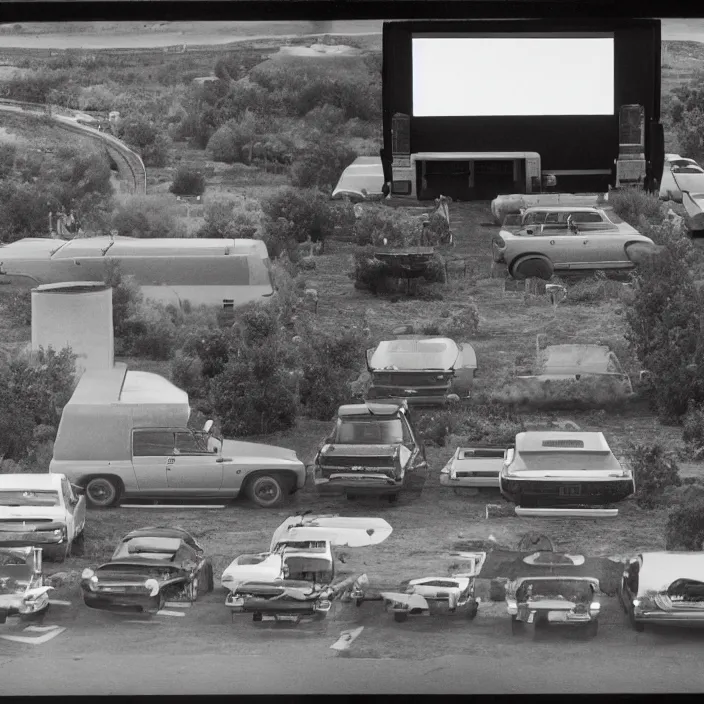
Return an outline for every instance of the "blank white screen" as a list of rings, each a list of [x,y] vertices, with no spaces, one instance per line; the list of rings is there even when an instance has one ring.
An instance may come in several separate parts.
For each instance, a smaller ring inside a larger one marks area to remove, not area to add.
[[[614,115],[614,38],[506,38],[446,37],[440,38],[412,37],[413,115],[417,117],[446,116]]]

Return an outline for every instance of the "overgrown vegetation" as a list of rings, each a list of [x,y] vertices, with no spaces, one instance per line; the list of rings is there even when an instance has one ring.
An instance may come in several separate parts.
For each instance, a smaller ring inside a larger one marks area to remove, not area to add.
[[[679,468],[672,454],[667,452],[659,443],[645,444],[635,444],[631,443],[628,453],[630,462],[633,469],[636,486],[635,498],[638,505],[643,508],[650,509],[662,504],[667,488],[681,486]]]

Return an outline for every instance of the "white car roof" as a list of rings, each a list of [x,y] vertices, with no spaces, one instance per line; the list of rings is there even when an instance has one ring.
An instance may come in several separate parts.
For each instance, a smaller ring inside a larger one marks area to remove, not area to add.
[[[56,490],[60,490],[61,486],[61,482],[64,476],[63,474],[49,473],[36,474],[26,473],[17,473],[15,474],[0,474],[0,491],[7,490]]]
[[[528,431],[516,434],[516,451],[520,453],[531,452],[553,452],[562,453],[566,451],[593,452],[611,452],[603,433],[582,431],[578,432],[556,431]]]
[[[689,579],[704,583],[704,553],[700,552],[661,552],[642,553],[640,557],[642,562],[639,574],[639,581],[638,596],[650,591],[660,592],[665,590],[675,581],[679,579]]]

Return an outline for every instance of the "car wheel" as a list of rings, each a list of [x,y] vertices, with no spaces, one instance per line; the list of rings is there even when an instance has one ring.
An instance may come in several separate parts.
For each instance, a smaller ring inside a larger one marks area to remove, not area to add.
[[[51,548],[47,555],[51,562],[58,563],[62,563],[72,555],[72,544],[70,541],[65,544]]]
[[[193,603],[197,600],[199,592],[200,584],[199,576],[195,576],[192,581],[189,587],[188,597],[190,602]]]
[[[113,506],[119,501],[121,490],[116,480],[105,477],[95,477],[88,482],[85,489],[85,492],[88,505],[94,508],[108,508]]]
[[[75,538],[73,542],[72,549],[72,553],[78,556],[84,555],[85,545],[85,539],[84,530],[82,530]]]
[[[394,621],[398,623],[406,622],[408,618],[408,613],[402,612],[395,612],[394,615]]]
[[[513,279],[522,280],[529,278],[538,278],[544,280],[550,280],[554,272],[554,268],[551,261],[542,257],[524,257],[512,264],[510,272]]]
[[[470,609],[468,612],[467,617],[470,621],[471,620],[475,619],[478,613],[478,604],[475,603]]]
[[[525,629],[525,623],[518,620],[516,616],[512,616],[511,623],[511,629],[513,635],[520,635],[524,633]]]
[[[283,503],[285,492],[281,482],[277,477],[270,475],[258,475],[252,481],[248,483],[246,491],[249,499],[262,508],[271,508],[280,506]]]

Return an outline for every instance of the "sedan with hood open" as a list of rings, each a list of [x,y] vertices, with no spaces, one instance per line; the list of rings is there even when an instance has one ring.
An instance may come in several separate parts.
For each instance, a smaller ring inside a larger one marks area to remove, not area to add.
[[[323,620],[331,609],[333,600],[343,597],[361,604],[368,581],[366,575],[345,577],[337,572],[333,552],[336,547],[366,547],[383,542],[392,532],[391,526],[381,518],[351,518],[336,516],[301,515],[289,518],[274,532],[268,553],[238,556],[222,574],[221,583],[228,591],[226,605],[233,613],[250,613],[255,621],[269,620],[280,621]]]
[[[500,490],[504,497],[523,509],[574,509],[580,507],[601,507],[624,500],[635,492],[635,482],[632,470],[624,460],[619,461],[612,452],[603,434],[599,432],[531,431],[516,434],[515,447],[508,450],[500,475]]]
[[[54,588],[45,585],[42,569],[42,549],[35,547],[19,547],[17,548],[0,548],[0,624],[5,623],[8,616],[17,615],[28,618],[45,612],[49,607],[49,592]]]
[[[401,339],[380,342],[376,348],[367,350],[367,367],[371,375],[371,384],[366,397],[368,401],[405,400],[409,405],[418,406],[445,405],[448,395],[454,393],[462,397],[468,396],[477,367],[476,353],[469,343],[457,343],[446,337],[414,336]]]
[[[346,494],[348,499],[358,495],[370,495],[385,496],[391,504],[396,501],[409,473],[426,470],[425,448],[411,422],[406,401],[392,403],[371,403],[346,405],[339,407],[333,431],[323,442],[314,460],[314,480],[317,491],[321,494]]]
[[[676,626],[704,626],[704,553],[700,552],[662,552],[642,553],[630,562],[624,570],[619,591],[620,600],[633,628],[638,631],[643,631],[646,624],[658,624]]]
[[[514,634],[522,633],[526,624],[533,624],[537,628],[552,625],[580,625],[587,631],[587,635],[593,636],[597,634],[601,605],[597,597],[600,591],[598,579],[589,577],[563,576],[548,576],[522,577],[507,585],[506,599],[507,610],[511,618],[512,630]]]
[[[213,590],[213,573],[211,561],[205,557],[204,550],[187,531],[181,529],[156,527],[138,529],[127,534],[119,543],[110,560],[94,569],[88,568],[83,571],[81,578],[81,587],[85,604],[91,608],[114,611],[154,613],[162,609],[167,600],[195,602],[199,595]]]

